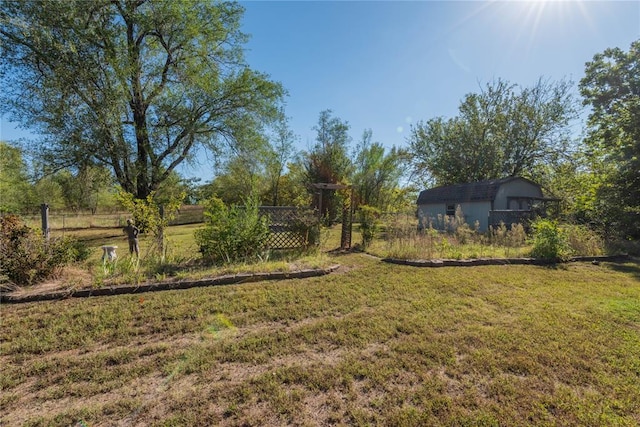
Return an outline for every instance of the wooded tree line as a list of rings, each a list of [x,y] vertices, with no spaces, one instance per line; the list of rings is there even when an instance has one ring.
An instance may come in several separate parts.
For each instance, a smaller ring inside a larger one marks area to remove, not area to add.
[[[286,89],[267,75],[251,69],[245,61],[242,48],[247,36],[240,31],[243,8],[236,3],[133,0],[93,1],[70,0],[66,2],[2,1],[0,11],[0,78],[3,89],[0,99],[1,113],[46,137],[31,144],[0,145],[1,210],[9,211],[59,194],[65,207],[91,208],[107,202],[114,183],[141,200],[154,193],[159,198],[187,192],[192,202],[214,194],[231,204],[254,193],[266,204],[309,204],[314,196],[311,182],[353,184],[355,202],[385,210],[412,204],[411,189],[519,175],[538,181],[551,193],[564,199],[564,213],[576,220],[591,223],[627,237],[640,238],[640,41],[633,42],[628,51],[616,46],[594,55],[578,85],[581,98],[574,96],[572,82],[541,79],[527,87],[499,79],[462,98],[457,116],[429,118],[413,126],[406,147],[385,148],[367,129],[354,145],[348,122],[326,110],[319,113],[314,145],[304,152],[295,152],[296,139],[288,125],[283,105]],[[192,159],[197,150],[206,150],[216,160],[215,179],[203,185],[184,181],[176,172],[177,166]],[[591,110],[583,137],[571,127],[583,103]],[[325,211],[328,216],[336,215],[335,193]],[[37,163],[25,165],[25,155]]]

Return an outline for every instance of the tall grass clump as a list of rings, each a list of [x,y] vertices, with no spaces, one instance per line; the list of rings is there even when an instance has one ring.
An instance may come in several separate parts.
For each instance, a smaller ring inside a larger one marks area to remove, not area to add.
[[[217,264],[240,262],[251,262],[261,258],[266,248],[270,232],[267,218],[259,214],[258,203],[255,198],[249,198],[243,206],[228,207],[218,198],[214,197],[206,201],[204,214],[205,218],[205,226],[195,231],[195,238],[204,259]]]
[[[490,226],[486,238],[490,246],[501,248],[504,252],[505,256],[510,257],[514,252],[517,253],[527,244],[527,234],[523,225],[521,224],[511,224],[511,226],[507,226],[504,222],[501,222],[497,227]]]
[[[571,248],[571,252],[575,255],[586,256],[597,256],[605,253],[605,243],[603,238],[595,231],[584,225],[567,224],[563,226],[568,246]]]
[[[368,251],[387,257],[405,259],[429,258],[435,256],[436,247],[440,233],[429,226],[428,228],[418,227],[417,222],[405,221],[401,221],[395,216],[390,216],[381,226],[384,230],[384,240],[379,242],[373,242]]]
[[[478,220],[472,225],[467,223],[461,207],[457,206],[455,215],[439,215],[416,227],[387,227],[384,256],[395,258],[410,259],[451,258],[455,259],[496,258],[528,255],[527,243],[527,236],[524,226],[520,224],[513,224],[509,226],[503,223],[496,227],[492,227],[485,233],[479,232],[480,226]]]

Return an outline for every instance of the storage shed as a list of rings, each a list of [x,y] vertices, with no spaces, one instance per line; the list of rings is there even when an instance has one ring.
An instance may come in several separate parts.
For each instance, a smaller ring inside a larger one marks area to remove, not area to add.
[[[473,228],[477,221],[479,232],[487,231],[489,226],[497,226],[501,221],[508,225],[522,222],[533,217],[539,212],[544,212],[546,203],[552,201],[558,202],[556,198],[544,197],[541,186],[530,180],[520,177],[510,177],[508,178],[438,187],[422,191],[419,195],[417,202],[419,225],[421,229],[431,227],[435,229],[444,229],[446,224],[445,217],[453,218],[459,206],[463,214],[465,222]]]

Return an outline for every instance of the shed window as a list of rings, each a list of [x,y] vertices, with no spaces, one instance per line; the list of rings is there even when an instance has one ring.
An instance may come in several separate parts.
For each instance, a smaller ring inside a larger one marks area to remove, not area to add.
[[[456,212],[455,204],[448,204],[446,207],[446,215],[451,216],[455,216],[455,210]]]

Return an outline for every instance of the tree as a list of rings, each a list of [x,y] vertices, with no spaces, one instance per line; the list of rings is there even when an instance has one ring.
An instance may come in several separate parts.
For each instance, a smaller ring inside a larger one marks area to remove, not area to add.
[[[250,153],[242,152],[232,157],[222,166],[221,171],[206,187],[203,196],[206,199],[216,196],[229,205],[242,205],[249,195],[259,195],[266,193],[266,189],[262,162],[257,159],[256,153]]]
[[[421,122],[412,128],[409,140],[415,175],[432,184],[445,185],[514,176],[528,176],[533,178],[536,165],[554,162],[559,155],[565,152],[569,143],[568,126],[570,120],[576,117],[576,111],[570,91],[570,83],[563,81],[554,84],[541,79],[531,88],[521,88],[501,80],[490,83],[478,94],[467,94],[461,104],[458,117],[447,120],[440,117]]]
[[[347,151],[351,139],[348,134],[349,126],[347,122],[332,116],[332,110],[325,110],[320,113],[318,124],[313,129],[317,132],[316,143],[311,151],[302,154],[302,161],[306,172],[305,182],[308,186],[315,183],[327,183],[331,184],[346,183],[351,173],[352,164]],[[339,201],[335,193],[322,190],[322,215],[332,222],[337,216],[337,209]]]
[[[401,163],[404,158],[404,153],[394,147],[386,154],[385,149],[379,142],[372,142],[372,130],[364,130],[361,141],[356,148],[354,166],[353,189],[357,205],[367,205],[385,211],[389,209],[394,200],[394,192],[400,188],[399,181],[403,173]]]
[[[258,198],[266,194],[268,185],[265,172],[265,165],[269,150],[267,141],[264,136],[249,129],[238,137],[241,143],[236,149],[226,154],[221,160],[222,167],[213,181],[207,185],[203,194],[207,199],[214,195],[226,203],[232,205],[244,204],[245,200],[248,196],[254,196]]]
[[[74,174],[68,169],[60,171],[52,176],[51,178],[60,185],[65,202],[65,207],[72,210],[83,209],[91,210],[93,214],[97,212],[98,207],[113,206],[116,204],[113,189],[113,177],[107,168],[99,166],[85,165],[81,166]]]
[[[0,213],[7,213],[18,212],[25,209],[30,189],[26,164],[23,159],[21,150],[0,140]]]
[[[287,173],[280,178],[278,196],[280,205],[287,206],[308,207],[312,205],[313,200],[307,184],[307,179],[306,170],[299,154],[295,160],[287,164]]]
[[[217,151],[224,142],[236,145],[236,136],[247,128],[259,128],[264,121],[274,119],[278,114],[277,104],[284,92],[280,84],[271,81],[263,74],[253,71],[245,64],[242,47],[247,38],[239,29],[243,8],[236,3],[208,1],[98,0],[88,3],[84,0],[54,1],[17,1],[3,0],[0,12],[0,43],[3,55],[1,65],[2,105],[12,118],[48,137],[38,145],[48,162],[59,167],[88,163],[108,166],[123,189],[142,200],[158,189],[180,163],[188,159],[198,144]]]
[[[632,43],[627,53],[619,48],[611,48],[595,55],[592,61],[586,63],[585,76],[580,83],[580,89],[585,105],[589,105],[593,108],[588,121],[589,133],[586,141],[591,157],[601,163],[609,165],[609,171],[597,192],[599,217],[605,218],[608,226],[619,226],[621,233],[627,237],[640,238],[640,39]]]
[[[62,186],[51,176],[44,176],[35,182],[32,189],[29,194],[29,198],[27,202],[30,209],[36,208],[42,204],[48,204],[51,209],[57,210],[65,208],[65,200]]]
[[[266,154],[266,166],[265,171],[269,184],[270,202],[272,206],[278,206],[281,201],[281,188],[287,164],[294,154],[294,144],[297,138],[293,131],[289,128],[287,118],[283,114],[280,120],[275,124],[271,140],[270,146]]]
[[[161,184],[154,197],[156,203],[160,205],[168,205],[172,203],[176,200],[187,203],[192,191],[190,187],[190,180],[182,177],[174,170],[167,179]]]

